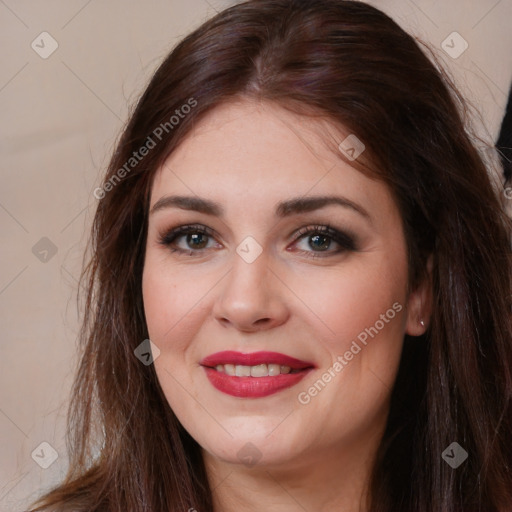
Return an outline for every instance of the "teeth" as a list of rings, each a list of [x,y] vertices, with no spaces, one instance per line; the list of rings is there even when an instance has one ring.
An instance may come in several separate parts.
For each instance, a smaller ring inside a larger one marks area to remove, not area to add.
[[[261,364],[259,365],[250,367],[250,375],[253,377],[260,377],[267,376],[269,375],[267,365],[265,364]]]
[[[218,372],[225,373],[230,376],[245,377],[255,377],[276,376],[281,374],[296,373],[297,370],[292,371],[289,366],[274,364],[262,364],[253,366],[249,366],[228,364],[216,365],[215,368]]]
[[[251,367],[247,366],[237,365],[235,367],[235,375],[238,377],[247,377],[251,375]]]
[[[280,365],[274,364],[269,364],[268,367],[268,372],[269,376],[273,376],[281,374],[280,373]]]

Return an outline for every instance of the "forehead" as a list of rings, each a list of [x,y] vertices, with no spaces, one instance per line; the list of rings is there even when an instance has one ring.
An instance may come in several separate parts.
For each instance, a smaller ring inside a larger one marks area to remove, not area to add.
[[[369,178],[353,167],[338,154],[337,146],[348,134],[324,119],[296,114],[274,103],[243,99],[223,104],[215,108],[199,121],[195,127],[167,159],[155,175],[152,190],[151,206],[155,203],[162,194],[173,193],[193,194],[223,202],[236,200],[244,202],[255,201],[262,204],[268,201],[274,203],[286,196],[309,195],[325,195],[338,192],[356,199],[376,202],[382,194],[389,195],[386,185]]]

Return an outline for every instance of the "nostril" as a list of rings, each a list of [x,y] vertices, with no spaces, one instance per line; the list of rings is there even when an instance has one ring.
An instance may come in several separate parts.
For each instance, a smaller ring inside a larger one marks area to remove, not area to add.
[[[270,318],[262,318],[264,319],[260,319],[255,322],[255,324],[260,325],[258,324],[264,323],[268,323],[270,322]]]

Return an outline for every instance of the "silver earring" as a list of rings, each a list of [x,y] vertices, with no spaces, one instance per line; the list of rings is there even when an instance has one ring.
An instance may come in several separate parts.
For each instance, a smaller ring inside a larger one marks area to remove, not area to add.
[[[425,327],[425,323],[423,319],[419,319],[421,320],[419,322],[422,327]]]

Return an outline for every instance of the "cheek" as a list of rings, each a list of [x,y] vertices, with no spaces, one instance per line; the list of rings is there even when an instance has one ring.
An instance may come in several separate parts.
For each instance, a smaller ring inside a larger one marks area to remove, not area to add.
[[[156,374],[171,407],[180,418],[201,414],[200,408],[196,408],[196,402],[189,397],[197,398],[197,392],[190,379],[197,364],[197,357],[194,358],[192,341],[203,323],[205,311],[202,303],[212,285],[207,281],[193,278],[186,272],[172,265],[158,254],[148,254],[143,274],[142,285],[144,308],[149,337],[160,350],[159,356],[154,362]]]
[[[314,341],[320,341],[323,355],[322,367],[312,379],[300,386],[299,401],[311,415],[316,411],[321,415],[322,411],[329,410],[329,421],[325,423],[326,437],[335,439],[342,431],[348,436],[373,428],[385,409],[389,393],[393,386],[399,364],[405,327],[405,313],[407,278],[406,258],[398,252],[391,258],[370,256],[359,265],[340,267],[327,273],[317,272],[314,281],[301,276],[301,297],[307,297],[307,305],[317,318],[315,323],[324,334]],[[334,427],[328,430],[327,423]]]
[[[309,311],[308,315],[318,327],[319,339],[323,340],[324,347],[333,357],[349,349],[352,341],[359,337],[364,340],[365,334],[369,336],[367,330],[377,323],[380,338],[401,339],[403,333],[407,278],[407,270],[405,256],[398,252],[390,258],[378,257],[374,253],[364,257],[359,256],[357,263],[341,265],[337,268],[311,268],[295,276],[294,290]]]
[[[186,349],[187,339],[186,332],[193,332],[195,326],[200,324],[204,313],[202,304],[215,283],[214,276],[206,271],[199,275],[196,271],[193,276],[185,269],[172,265],[163,257],[159,254],[149,253],[147,257],[142,280],[142,289],[145,315],[150,338],[159,348],[164,349],[169,340],[173,340],[172,347],[174,353]]]
[[[180,303],[177,299],[177,283],[167,275],[158,271],[149,260],[146,264],[144,271],[142,285],[144,309],[150,339],[160,348],[164,339],[166,331],[172,328],[170,318],[175,316],[180,317]]]

